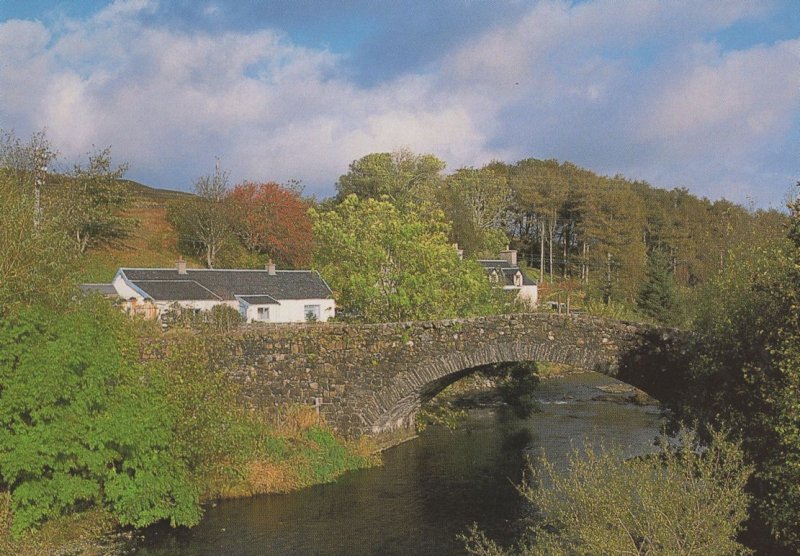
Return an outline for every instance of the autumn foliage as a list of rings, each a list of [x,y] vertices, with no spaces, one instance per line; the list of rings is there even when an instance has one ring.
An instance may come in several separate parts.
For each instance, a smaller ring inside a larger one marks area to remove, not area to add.
[[[313,246],[313,237],[312,224],[307,213],[308,205],[297,193],[273,182],[263,183],[243,182],[232,189],[228,196],[237,234],[249,250],[268,255],[280,264],[296,267],[304,267],[310,263]]]

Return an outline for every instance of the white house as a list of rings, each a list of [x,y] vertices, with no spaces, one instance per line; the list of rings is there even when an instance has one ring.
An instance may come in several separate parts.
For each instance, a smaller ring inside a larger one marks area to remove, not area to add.
[[[499,253],[499,259],[477,260],[482,265],[491,282],[498,286],[502,286],[504,290],[517,291],[520,299],[532,307],[538,305],[538,288],[537,283],[529,278],[517,264],[517,251],[508,249]]]
[[[129,310],[159,315],[175,304],[187,309],[208,310],[217,305],[226,305],[238,310],[247,322],[304,322],[309,320],[326,321],[335,315],[335,302],[330,288],[317,271],[309,270],[277,270],[271,262],[264,270],[234,269],[187,269],[184,261],[178,261],[176,268],[119,268],[111,284],[116,295],[127,302]],[[99,290],[101,285],[87,284],[85,290]]]

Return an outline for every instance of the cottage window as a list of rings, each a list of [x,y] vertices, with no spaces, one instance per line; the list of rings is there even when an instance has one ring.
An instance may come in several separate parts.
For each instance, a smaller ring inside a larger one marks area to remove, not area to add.
[[[310,321],[313,320],[320,320],[320,305],[304,305],[304,313],[305,319]]]
[[[269,307],[261,307],[257,308],[257,320],[260,321],[269,321],[270,319],[270,314]]]

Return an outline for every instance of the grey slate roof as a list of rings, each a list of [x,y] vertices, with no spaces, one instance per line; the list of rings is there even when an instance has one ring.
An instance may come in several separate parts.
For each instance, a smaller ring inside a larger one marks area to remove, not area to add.
[[[97,283],[86,283],[78,285],[80,289],[84,294],[93,293],[98,293],[105,296],[110,296],[117,297],[117,293],[115,288],[114,288],[113,284]]]
[[[507,261],[502,259],[496,260],[478,260],[477,262],[482,265],[486,273],[489,274],[494,270],[498,275],[504,277],[505,285],[514,286],[514,277],[517,271],[521,272],[523,279],[522,285],[527,286],[532,285],[536,285],[536,282],[530,279],[522,269],[518,265],[513,265]]]
[[[332,297],[332,292],[317,271],[305,270],[277,270],[273,276],[266,270],[221,269],[217,270],[195,269],[187,269],[185,274],[179,274],[176,269],[121,268],[128,280],[155,300],[159,301],[180,300],[233,300],[237,296],[242,297],[266,295],[276,300],[309,299],[323,299]]]
[[[141,280],[133,282],[138,288],[146,292],[153,300],[160,301],[178,301],[201,300],[211,300],[218,301],[222,298],[195,281],[175,280]]]
[[[251,296],[237,296],[242,300],[251,305],[279,304],[280,303],[269,295],[253,295]]]

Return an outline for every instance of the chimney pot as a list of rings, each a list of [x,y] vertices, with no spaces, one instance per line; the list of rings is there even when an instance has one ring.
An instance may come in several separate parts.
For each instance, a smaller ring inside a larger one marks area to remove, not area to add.
[[[186,264],[186,260],[180,259],[176,261],[176,266],[178,274],[183,275],[187,274]]]
[[[267,269],[269,275],[272,276],[276,275],[276,267],[272,259],[269,259],[268,263],[266,266],[266,271]]]

